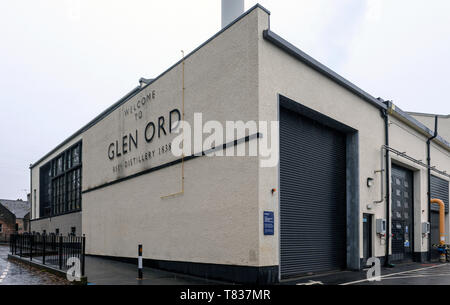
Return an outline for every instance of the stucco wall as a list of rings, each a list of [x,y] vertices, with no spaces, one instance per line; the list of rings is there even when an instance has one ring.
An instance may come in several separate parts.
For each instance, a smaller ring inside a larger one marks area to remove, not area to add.
[[[42,233],[44,229],[47,234],[54,233],[56,229],[59,229],[59,233],[63,235],[67,235],[71,233],[71,228],[74,227],[76,228],[76,235],[79,236],[82,234],[82,212],[77,212],[46,218],[31,221],[31,232],[37,232]]]
[[[135,257],[138,243],[143,243],[145,258],[168,260],[258,266],[258,196],[257,189],[258,159],[254,157],[202,157],[185,162],[185,192],[169,198],[160,197],[181,191],[181,164],[173,165],[147,174],[94,190],[92,188],[165,164],[178,158],[169,153],[159,155],[159,148],[169,143],[175,135],[169,133],[166,125],[167,134],[147,143],[142,133],[149,121],[157,123],[159,116],[165,116],[166,122],[170,111],[174,109],[182,110],[182,65],[178,64],[147,87],[143,91],[86,132],[83,137],[83,229],[87,239],[87,252],[92,254]],[[185,120],[193,124],[194,112],[203,112],[203,121],[216,120],[225,124],[226,120],[254,120],[258,118],[257,105],[257,49],[259,9],[256,9],[185,59]],[[107,154],[110,143],[138,129],[138,147],[132,147],[131,153],[110,159]],[[143,111],[141,119],[123,113],[127,106],[132,106],[154,89],[155,97],[147,106],[138,108]],[[155,150],[155,157],[114,173],[114,167],[130,159]]]

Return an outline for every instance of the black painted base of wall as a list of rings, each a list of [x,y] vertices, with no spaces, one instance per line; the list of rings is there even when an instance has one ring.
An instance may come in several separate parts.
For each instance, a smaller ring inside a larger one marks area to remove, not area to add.
[[[428,252],[414,252],[413,257],[414,262],[428,262]]]
[[[278,266],[268,266],[260,267],[218,264],[199,263],[176,261],[171,261],[148,259],[143,259],[143,265],[147,267],[196,276],[204,278],[225,281],[233,283],[248,284],[255,284],[264,285],[273,284],[278,282]],[[137,265],[137,258],[120,257],[96,255],[88,255],[91,256],[114,260],[133,264]]]

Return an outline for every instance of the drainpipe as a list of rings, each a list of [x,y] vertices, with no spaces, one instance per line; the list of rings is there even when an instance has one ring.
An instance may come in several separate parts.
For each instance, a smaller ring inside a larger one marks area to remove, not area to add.
[[[435,119],[435,126],[434,135],[431,137],[427,139],[427,164],[428,168],[427,169],[427,190],[428,202],[430,203],[431,201],[431,159],[430,155],[431,147],[431,141],[438,136],[438,117],[436,114]],[[428,251],[427,258],[429,262],[431,259],[431,231],[428,237]],[[428,216],[428,222],[431,223],[431,207],[429,203],[427,206]]]
[[[389,255],[391,235],[390,230],[390,196],[391,192],[389,182],[390,180],[389,151],[387,148],[389,147],[389,111],[391,111],[392,101],[385,101],[387,109],[382,109],[382,115],[384,119],[385,127],[385,147],[386,145],[385,154],[385,161],[386,165],[385,168],[386,190],[386,224],[387,222],[386,229],[386,247],[385,262],[385,266],[391,267],[389,260]]]

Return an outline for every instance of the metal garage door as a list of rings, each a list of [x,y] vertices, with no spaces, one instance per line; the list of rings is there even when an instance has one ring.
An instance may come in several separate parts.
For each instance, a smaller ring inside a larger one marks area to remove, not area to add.
[[[280,219],[281,275],[282,279],[296,276],[311,272],[318,272],[334,270],[345,268],[346,261],[346,152],[345,135],[341,133],[286,109],[280,107]]]
[[[412,260],[413,256],[413,192],[413,172],[398,166],[392,165],[392,215],[391,219],[392,223],[392,261],[399,261]]]
[[[445,210],[448,214],[449,204],[449,182],[434,176],[431,176],[430,185],[431,183],[431,197],[443,200],[445,205]],[[439,244],[439,205],[433,204],[431,207],[431,244]],[[438,260],[440,255],[437,249],[432,248],[431,255],[431,260]]]
[[[445,210],[447,214],[449,210],[449,182],[445,180],[432,175],[431,176],[431,181],[430,179],[431,189],[431,197],[443,200],[445,205]],[[439,205],[435,204],[431,205],[431,210],[439,212]]]

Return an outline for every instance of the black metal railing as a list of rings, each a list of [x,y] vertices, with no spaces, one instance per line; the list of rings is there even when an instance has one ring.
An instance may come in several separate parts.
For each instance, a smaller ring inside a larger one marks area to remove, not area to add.
[[[85,236],[65,236],[52,234],[48,235],[44,234],[12,234],[10,237],[10,250],[11,254],[30,259],[30,261],[34,261],[62,270],[66,270],[71,267],[66,264],[69,259],[74,257],[80,260],[81,276],[85,276]]]

